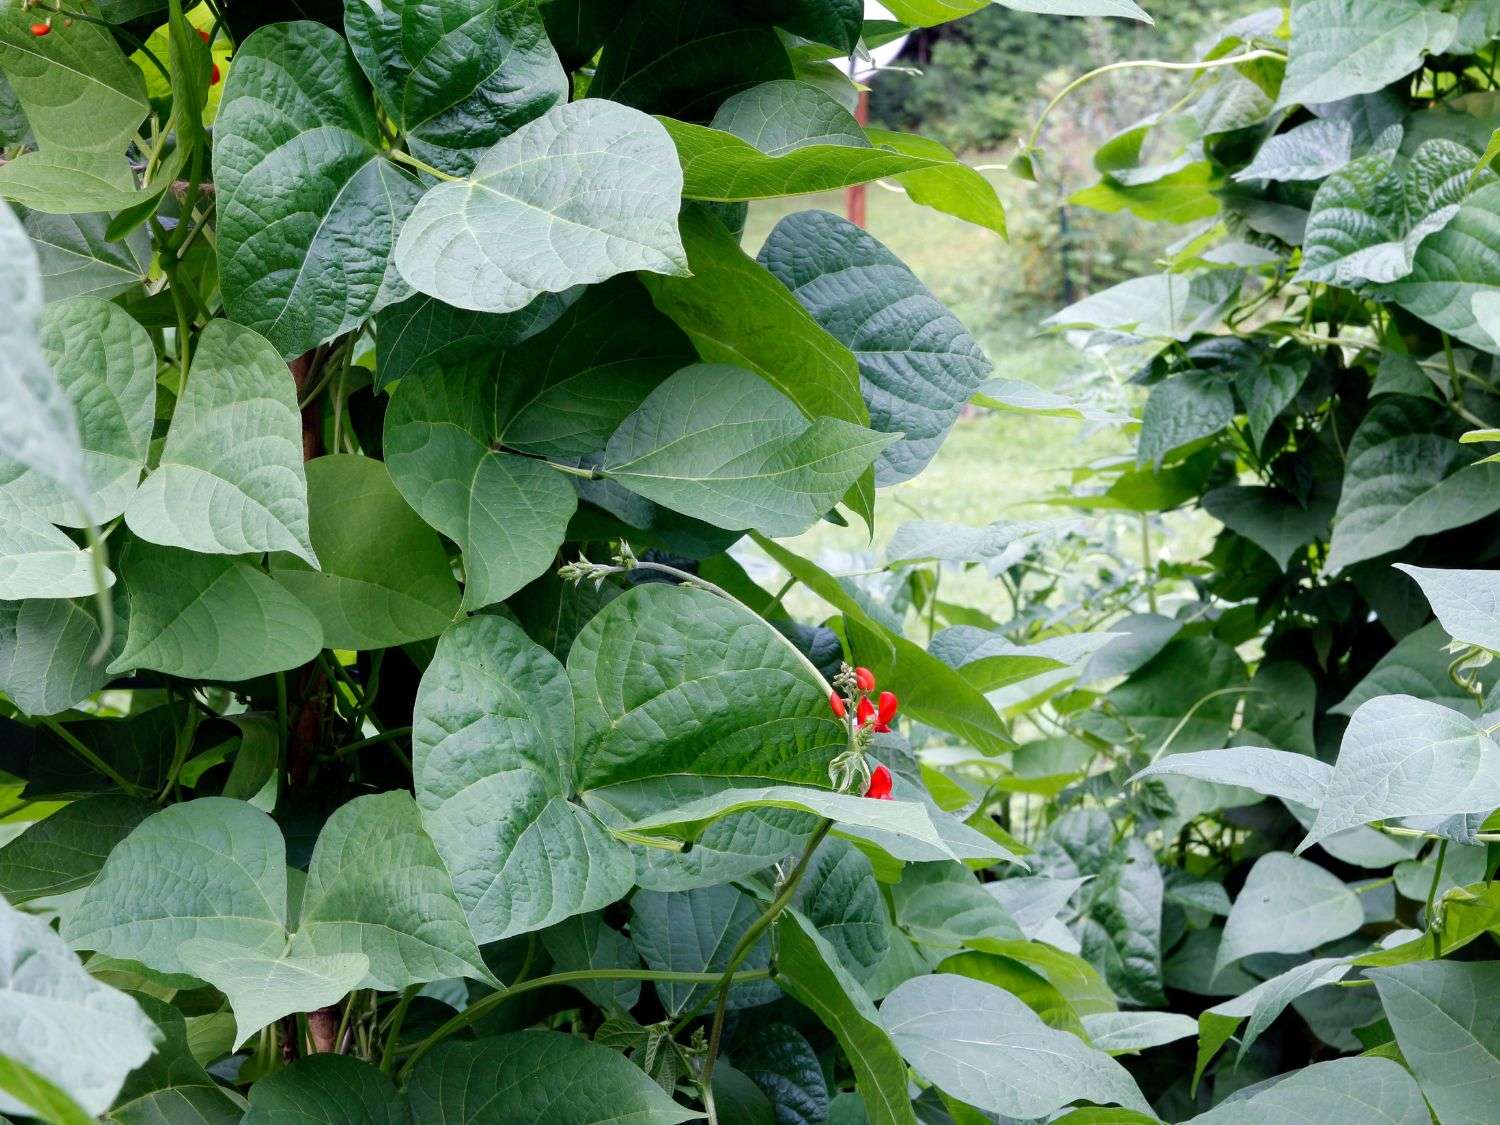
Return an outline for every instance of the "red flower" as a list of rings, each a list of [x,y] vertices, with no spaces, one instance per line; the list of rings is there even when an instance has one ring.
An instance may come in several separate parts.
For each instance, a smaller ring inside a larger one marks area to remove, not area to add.
[[[876,685],[875,677],[869,669],[864,667],[855,667],[854,672],[856,684],[860,691],[867,692],[873,691]]]
[[[829,699],[829,705],[831,710],[836,717],[843,718],[846,714],[846,705],[844,699],[835,692],[830,694]]]
[[[215,63],[212,67],[211,78],[211,85],[215,85],[219,83],[221,79],[221,74],[219,66]]]
[[[859,725],[864,726],[868,724],[875,718],[875,707],[867,697],[862,697],[857,704],[856,717]]]
[[[210,39],[209,33],[205,30],[201,29],[197,29],[197,34],[204,43],[208,43]]]
[[[893,778],[890,770],[883,764],[877,764],[872,773],[869,785],[864,795],[868,798],[880,800],[893,800],[892,794]]]
[[[899,704],[896,695],[888,690],[880,693],[876,714],[875,730],[880,733],[888,733],[890,729],[890,724],[897,712]]]

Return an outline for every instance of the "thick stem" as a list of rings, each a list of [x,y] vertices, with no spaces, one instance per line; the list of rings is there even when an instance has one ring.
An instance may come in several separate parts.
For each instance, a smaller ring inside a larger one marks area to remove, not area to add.
[[[314,1053],[335,1053],[337,1049],[340,1011],[338,1005],[330,1005],[308,1012],[307,1019],[310,1040]]]

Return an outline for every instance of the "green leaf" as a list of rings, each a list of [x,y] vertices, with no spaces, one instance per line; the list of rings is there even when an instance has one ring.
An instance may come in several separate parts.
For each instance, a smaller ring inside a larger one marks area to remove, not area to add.
[[[1484,570],[1433,569],[1398,563],[1395,568],[1408,574],[1421,588],[1444,631],[1456,641],[1500,651],[1500,573]]]
[[[22,913],[0,899],[0,1035],[5,1057],[23,1066],[81,1106],[91,1116],[101,1114],[111,1105],[129,1072],[149,1059],[160,1036],[156,1028],[132,998],[92,978],[44,920]],[[33,1101],[18,1099],[26,1076],[12,1073],[0,1082],[0,1113],[30,1114]]]
[[[898,838],[896,844],[882,842],[883,847],[901,859],[971,858],[955,852],[922,804],[907,800],[871,801],[863,797],[804,786],[780,785],[759,787],[727,785],[715,793],[644,816],[627,818],[627,828],[632,834],[667,835],[691,840],[720,818],[749,809],[775,808],[792,809],[834,820],[841,828],[870,830]],[[609,789],[590,795],[592,803],[603,800],[624,812],[635,807],[661,804],[657,785],[642,785],[621,790]],[[1006,849],[995,843],[984,854],[994,858],[1013,858]],[[836,751],[827,749],[829,758]]]
[[[75,947],[141,963],[162,973],[197,973],[181,947],[192,940],[274,958],[284,946],[287,911],[287,867],[282,833],[268,815],[244,802],[216,796],[165,807],[145,820],[111,851],[104,867],[62,926],[62,937]]]
[[[1350,934],[1364,925],[1364,913],[1357,895],[1337,877],[1317,865],[1283,852],[1272,852],[1260,857],[1252,868],[1226,922],[1215,964],[1216,974],[1229,965],[1255,953],[1301,953]]]
[[[376,315],[377,359],[374,383],[377,388],[386,388],[411,375],[424,376],[430,368],[463,363],[518,343],[554,324],[579,296],[581,291],[572,290],[559,294],[542,294],[522,309],[508,314],[493,314],[457,309],[425,294],[416,294],[401,302],[385,307]]]
[[[310,543],[320,562],[317,570],[292,555],[278,555],[271,559],[271,575],[311,610],[322,627],[325,648],[360,650],[386,648],[439,635],[458,612],[460,594],[440,540],[397,492],[384,463],[355,455],[329,455],[307,463]]]
[[[994,574],[1018,562],[1050,530],[1056,530],[1057,525],[998,521],[978,528],[963,524],[921,520],[914,520],[898,526],[887,543],[885,554],[887,566],[938,561],[983,564],[989,573]]]
[[[994,985],[957,975],[943,974],[915,978],[897,987],[881,1006],[881,1020],[899,1049],[918,1073],[953,1097],[985,1111],[1020,1118],[1043,1117],[1075,1100],[1119,1105],[1149,1113],[1150,1107],[1125,1068],[1072,1034],[1050,1028],[1021,1001]]]
[[[1162,919],[1164,883],[1156,858],[1138,838],[1117,844],[1109,817],[1101,810],[1072,810],[1054,822],[1037,854],[1039,869],[1057,879],[1092,877],[1078,896],[1078,917],[1073,926],[1083,956],[1105,976],[1115,994],[1141,1005],[1162,1005]]]
[[[1143,1050],[1173,1042],[1195,1035],[1199,1026],[1191,1016],[1170,1012],[1133,1012],[1098,1013],[1083,1017],[1083,1026],[1095,1047],[1112,1055]]]
[[[487,150],[467,178],[438,184],[424,195],[402,228],[395,252],[402,275],[413,287],[458,307],[490,312],[510,312],[524,307],[538,295],[601,280],[632,270],[684,275],[688,268],[677,226],[682,182],[666,132],[659,123],[626,106],[592,99],[555,107]],[[534,247],[534,252],[517,255],[516,245]]]
[[[1016,922],[994,896],[986,892],[966,867],[949,862],[911,865],[905,868],[900,881],[892,892],[893,913],[902,929],[921,945],[950,950],[969,948],[992,952],[1004,943],[1021,939],[1023,934]]]
[[[253,948],[239,942],[197,937],[183,942],[177,949],[183,966],[190,974],[208,982],[227,996],[236,1022],[235,1050],[259,1030],[291,1013],[297,1013],[337,1004],[364,980],[369,970],[369,960],[360,953],[321,955]]]
[[[1241,1035],[1238,1056],[1241,1061],[1250,1047],[1297,997],[1343,979],[1349,968],[1348,958],[1321,958],[1308,961],[1259,984],[1240,995],[1203,1011],[1198,1018],[1200,1040],[1194,1077],[1195,1084],[1218,1051],[1233,1035],[1247,1016],[1250,1021]]]
[[[965,739],[985,754],[998,754],[1013,747],[1005,726],[992,704],[959,673],[912,642],[885,630],[838,581],[808,560],[763,537],[755,536],[756,542],[771,558],[844,616],[854,656],[874,673],[882,686],[894,691],[899,697],[904,714]]]
[[[767,623],[719,597],[701,590],[654,583],[638,586],[608,604],[579,634],[568,657],[568,674],[572,684],[577,739],[576,760],[578,787],[589,790],[677,773],[826,785],[828,761],[848,742],[844,728],[828,711],[826,693]]]
[[[221,283],[226,309],[234,320],[263,334],[283,356],[293,357],[356,327],[384,307],[411,294],[392,261],[396,235],[421,196],[421,185],[381,154],[381,136],[367,86],[343,38],[331,28],[303,21],[263,26],[238,45],[226,82],[214,130],[213,160]]]
[[[162,1042],[153,1057],[144,1065],[131,1073],[110,1112],[110,1120],[125,1125],[143,1125],[155,1121],[195,1120],[207,1125],[231,1125],[241,1119],[240,1104],[210,1076],[192,1052],[186,1018],[173,1006],[151,995],[137,993],[134,998],[160,1031]]]
[[[1457,17],[1424,0],[1293,0],[1291,11],[1292,34],[1285,78],[1280,93],[1279,106],[1337,101],[1358,94],[1373,93],[1420,67],[1426,54],[1442,53],[1458,30]]]
[[[1401,1052],[1438,1120],[1445,1122],[1484,1122],[1491,1112],[1494,1091],[1500,1087],[1500,1024],[1492,1007],[1485,999],[1499,983],[1500,965],[1433,961],[1369,970],[1366,975],[1373,980]]]
[[[635,867],[628,849],[609,834],[590,813],[570,802],[575,786],[572,692],[562,666],[512,623],[498,616],[475,616],[444,633],[419,688],[414,709],[413,758],[416,794],[426,828],[453,877],[454,888],[477,941],[487,942],[545,927],[613,902],[630,891]]]
[[[474,610],[508,598],[552,566],[577,503],[577,493],[560,472],[537,460],[495,450],[500,422],[496,401],[501,392],[485,361],[472,360],[401,381],[385,416],[384,446],[388,471],[404,498],[426,522],[458,543],[465,557],[464,609]]]
[[[652,501],[717,526],[731,529],[754,528],[771,535],[796,535],[813,525],[865,473],[878,453],[896,438],[836,418],[817,417],[809,425],[792,401],[751,371],[723,364],[698,364],[680,370],[654,390],[608,441],[602,472]]]
[[[298,1123],[334,1125],[340,1122],[363,1125],[401,1125],[407,1120],[391,1079],[369,1063],[339,1054],[320,1053],[309,1055],[257,1079],[249,1089],[249,1108],[242,1125],[284,1125]]]
[[[665,378],[697,360],[691,344],[670,320],[656,310],[643,286],[634,278],[621,277],[590,287],[549,329],[500,353],[496,393],[496,439],[510,448],[545,457],[576,458],[602,451],[613,432]]]
[[[537,7],[521,0],[493,4],[475,0],[388,0],[375,4],[351,0],[344,5],[344,22],[349,44],[387,113],[414,155],[451,174],[466,175],[482,151],[568,97],[568,80],[549,42]]]
[[[156,356],[149,334],[119,306],[95,297],[78,297],[48,305],[40,324],[41,349],[78,422],[89,515],[102,522],[120,514],[136,489],[147,455],[154,422],[156,382]],[[84,526],[77,500],[54,479],[15,460],[0,456],[0,492],[48,521],[68,526]]]
[[[108,151],[122,158],[126,146],[149,111],[142,75],[127,59],[107,28],[80,21],[45,36],[33,36],[30,30],[38,15],[15,4],[0,15],[0,65],[36,139],[42,149],[75,152],[86,150]]]
[[[663,117],[662,122],[676,147],[683,174],[683,194],[686,198],[723,202],[765,199],[826,191],[927,170],[946,178],[967,175],[986,182],[940,145],[925,149],[914,143],[904,151],[889,143],[877,147],[847,109],[827,93],[806,82],[786,80],[763,83],[734,95],[719,108],[710,127]]]
[[[103,661],[93,660],[102,638],[94,607],[70,600],[30,600],[21,602],[0,602],[0,690],[23,711],[32,715],[50,715],[65,711],[104,687],[110,678]],[[110,655],[119,650],[119,635]]]
[[[692,276],[661,278],[650,276],[643,278],[658,308],[683,328],[705,362],[730,364],[752,370],[793,401],[809,419],[825,416],[864,426],[871,420],[861,395],[858,365],[849,350],[820,326],[783,285],[741,251],[737,240],[707,211],[692,207],[683,212],[681,227]],[[723,301],[724,293],[735,293],[734,301]]]
[[[25,211],[22,218],[38,258],[44,296],[49,303],[77,296],[110,297],[137,290],[147,277],[152,256],[149,235],[144,227],[138,228],[121,241],[110,240],[106,233],[111,218],[106,214],[52,215],[37,211]]]
[[[910,479],[927,466],[966,403],[990,371],[990,362],[964,327],[896,256],[862,229],[826,211],[804,211],[781,219],[762,247],[757,260],[788,287],[819,324],[852,351],[859,366],[863,394],[869,408],[872,429],[904,435],[882,452],[876,462],[876,483],[886,485]]]
[[[239,681],[310,662],[324,646],[320,624],[310,610],[263,572],[242,559],[223,555],[204,555],[135,541],[128,545],[120,569],[130,593],[129,625],[124,650],[108,665],[111,672],[148,668],[184,678]]]
[[[1110,16],[1132,19],[1147,23],[1153,22],[1149,15],[1131,0],[894,0],[882,5],[902,22],[915,27],[926,27],[948,22],[981,10],[993,2],[1016,11],[1069,16]]]
[[[876,146],[935,161],[933,165],[904,173],[896,178],[912,201],[979,226],[986,227],[1003,238],[1007,236],[1005,213],[993,184],[981,173],[958,160],[947,147],[928,138],[880,129],[869,129],[866,134]]]
[[[1207,492],[1201,500],[1204,510],[1227,527],[1261,547],[1285,571],[1293,555],[1314,541],[1326,537],[1335,506],[1332,498],[1320,492],[1306,506],[1290,493],[1271,487],[1229,485]]]
[[[1457,143],[1439,138],[1423,143],[1407,161],[1388,150],[1376,151],[1358,159],[1326,178],[1313,200],[1303,244],[1303,261],[1297,279],[1350,287],[1366,282],[1382,283],[1397,281],[1411,272],[1418,249],[1428,237],[1442,230],[1456,215],[1466,194],[1474,162],[1474,152]]]
[[[797,1029],[785,1023],[766,1023],[757,1021],[756,1026],[736,1034],[729,1051],[736,1065],[767,1096],[767,1124],[780,1120],[794,1125],[827,1120],[829,1096],[828,1085],[818,1056],[811,1045]],[[727,1120],[741,1120],[730,1116],[721,1107],[720,1114]]]
[[[1166,454],[1189,442],[1217,434],[1233,421],[1235,410],[1229,383],[1218,374],[1193,372],[1168,378],[1152,387],[1144,409],[1137,453],[1137,463],[1150,463],[1159,469]]]
[[[203,553],[233,555],[288,550],[316,566],[317,560],[309,540],[306,480],[295,383],[289,369],[266,338],[243,326],[216,319],[201,333],[186,386],[180,392],[158,466],[137,489],[124,513],[128,527],[144,540]]]
[[[777,983],[793,998],[810,1009],[835,1036],[852,1068],[870,1125],[918,1125],[908,1094],[906,1067],[867,994],[839,962],[836,951],[797,909],[785,910],[776,932],[778,942]]]
[[[1470,719],[1443,706],[1402,694],[1374,698],[1355,711],[1345,732],[1332,777],[1312,829],[1299,846],[1299,851],[1340,830],[1393,817],[1489,812],[1500,805],[1500,747]]]
[[[370,985],[390,992],[431,981],[461,977],[494,981],[480,956],[442,858],[424,830],[416,803],[405,791],[362,795],[338,808],[323,826],[312,856],[291,952],[327,955],[359,953],[368,958]]]
[[[12,1102],[16,1111],[35,1114],[50,1125],[86,1125],[96,1119],[85,1111],[65,1092],[32,1069],[6,1056],[0,1056],[0,1100],[6,1103],[9,1109]]]
[[[1447,412],[1435,403],[1392,394],[1375,401],[1349,442],[1343,487],[1334,521],[1331,547],[1325,566],[1330,575],[1352,564],[1396,550],[1417,538],[1471,523],[1500,509],[1500,465],[1471,462],[1470,456],[1453,438]]]
[[[1500,289],[1500,182],[1481,186],[1460,205],[1459,211],[1443,230],[1426,239],[1417,253],[1409,275],[1381,289],[1379,293],[1446,333],[1482,349],[1493,349],[1495,342],[1478,322],[1473,309],[1473,297]]]
[[[1311,356],[1304,350],[1282,350],[1269,353],[1258,353],[1250,363],[1239,368],[1235,376],[1235,389],[1246,409],[1247,422],[1257,450],[1263,447],[1272,425],[1295,400],[1311,371]]]
[[[91,797],[64,806],[0,848],[0,895],[16,906],[32,899],[64,894],[88,886],[101,869],[111,849],[156,809],[146,800],[110,794]]]
[[[1321,804],[1334,769],[1317,758],[1302,754],[1251,746],[1232,746],[1221,749],[1168,755],[1139,772],[1129,780],[1134,781],[1153,776],[1183,776],[1216,784],[1237,786],[1314,808]]]
[[[842,839],[830,838],[820,844],[798,890],[797,906],[838,954],[841,964],[862,984],[867,982],[887,953],[890,943],[887,911],[868,858],[854,846]]]
[[[59,598],[86,597],[96,593],[101,578],[106,589],[113,584],[113,575],[105,569],[96,579],[91,552],[79,548],[69,537],[45,519],[20,506],[4,491],[0,491],[0,599],[17,601],[30,598]]]
[[[638,892],[631,900],[630,937],[642,960],[655,971],[722,973],[741,938],[761,914],[761,905],[754,898],[728,885],[683,892]],[[657,981],[654,988],[668,1016],[675,1017],[712,995],[714,985]],[[731,987],[727,1003],[731,1009],[749,1008],[765,1003],[779,995],[776,984],[766,981],[748,981]],[[771,961],[771,942],[767,934],[752,948],[740,966],[746,970],[765,969]]]
[[[546,1030],[528,1030],[472,1042],[447,1041],[423,1057],[412,1073],[405,1092],[411,1119],[423,1121],[468,1120],[492,1107],[497,1114],[525,1107],[570,1125],[675,1125],[701,1115],[674,1102],[639,1068],[617,1052],[579,1037]]]
[[[1267,1086],[1255,1088],[1242,1097],[1228,1099],[1212,1110],[1189,1119],[1184,1125],[1260,1125],[1272,1121],[1332,1121],[1377,1120],[1390,1125],[1429,1125],[1431,1117],[1416,1083],[1401,1066],[1385,1058],[1346,1058],[1317,1063],[1294,1072]]]
[[[974,405],[987,409],[1048,417],[1061,417],[1084,421],[1117,424],[1132,421],[1130,416],[1103,409],[1021,380],[1000,377],[988,380],[979,386],[971,400]]]
[[[589,88],[590,96],[609,98],[651,113],[667,113],[686,120],[708,120],[727,97],[754,84],[794,77],[793,64],[785,44],[769,22],[734,10],[741,5],[705,5],[695,0],[643,0],[627,8],[606,41]]]
[[[54,376],[39,340],[39,323],[42,313],[42,290],[36,255],[26,232],[9,208],[0,204],[0,257],[9,265],[0,275],[0,306],[8,310],[0,336],[0,400],[7,404],[0,421],[0,478],[12,480],[20,468],[56,484],[82,509],[89,494],[74,407]],[[11,19],[19,14],[18,8],[4,16]],[[81,512],[86,523],[89,513]]]
[[[1250,164],[1233,175],[1236,181],[1259,180],[1288,181],[1321,180],[1343,168],[1351,158],[1353,143],[1352,127],[1347,120],[1335,118],[1316,118],[1271,137],[1261,145]]]

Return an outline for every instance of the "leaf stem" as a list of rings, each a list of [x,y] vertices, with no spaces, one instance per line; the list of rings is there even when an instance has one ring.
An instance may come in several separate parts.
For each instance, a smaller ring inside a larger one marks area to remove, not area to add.
[[[1426,899],[1426,928],[1432,934],[1434,957],[1441,957],[1440,935],[1435,918],[1435,905],[1436,893],[1442,876],[1449,840],[1445,837],[1440,842],[1433,876]]]
[[[394,148],[387,151],[389,157],[398,162],[445,182],[456,182],[463,178],[442,171],[403,150]]]
[[[392,1015],[380,1063],[380,1070],[384,1073],[389,1073],[395,1061],[396,1050],[407,1011],[421,986],[412,984],[404,990]]]
[[[652,570],[675,577],[685,584],[697,587],[722,598],[737,606],[762,622],[788,651],[792,653],[827,693],[832,694],[834,689],[814,663],[788,638],[737,597],[716,584],[691,573],[665,564],[637,560],[634,568]]]
[[[139,786],[126,780],[113,766],[106,762],[84,744],[63,725],[50,717],[42,717],[39,721],[61,740],[90,767],[108,778],[128,795],[135,796],[144,796],[146,791]]]
[[[1177,62],[1158,60],[1126,60],[1105,65],[1085,73],[1063,87],[1049,102],[1043,110],[1030,133],[1022,151],[1034,149],[1045,121],[1054,109],[1071,93],[1096,78],[1108,73],[1131,69],[1156,69],[1170,71],[1199,71],[1235,65],[1245,62],[1269,58],[1286,59],[1285,52],[1262,48],[1214,60],[1191,62]]]
[[[388,742],[394,743],[411,735],[413,731],[413,727],[405,726],[390,729],[342,746],[335,751],[335,758],[342,757],[370,746]]]
[[[416,1062],[441,1041],[475,1022],[513,996],[551,986],[597,980],[639,980],[707,984],[722,981],[719,973],[632,969],[589,969],[565,971],[523,981],[484,997],[448,1020],[418,1044],[398,1073],[398,1079],[404,1080]],[[758,969],[737,974],[736,980],[758,980],[768,978],[771,971]]]

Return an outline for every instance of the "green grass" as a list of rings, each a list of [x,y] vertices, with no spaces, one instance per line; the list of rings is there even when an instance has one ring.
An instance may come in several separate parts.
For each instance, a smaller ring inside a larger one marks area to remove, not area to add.
[[[980,525],[1000,520],[1077,519],[1078,511],[1051,507],[1037,501],[1066,483],[1072,467],[1102,456],[1127,452],[1131,441],[1114,428],[1090,434],[1085,424],[1065,419],[976,411],[960,419],[933,462],[914,480],[879,491],[873,544],[861,527],[840,528],[824,522],[787,545],[810,558],[822,558],[835,574],[869,568],[861,557],[882,549],[897,526],[914,518]],[[1050,389],[1091,371],[1088,359],[1056,337],[1038,333],[1036,326],[1047,310],[1006,308],[1005,300],[1022,265],[1016,252],[992,233],[910,202],[904,195],[872,186],[868,198],[868,230],[903,260],[974,335],[994,363],[994,375],[1026,380]],[[842,192],[752,204],[744,238],[746,250],[756,252],[777,221],[788,213],[812,208],[844,213]],[[976,572],[943,576],[943,596],[993,613],[1007,602],[999,585]],[[819,614],[819,603],[808,594],[788,600],[793,612]],[[996,178],[1003,196],[1011,182]]]

